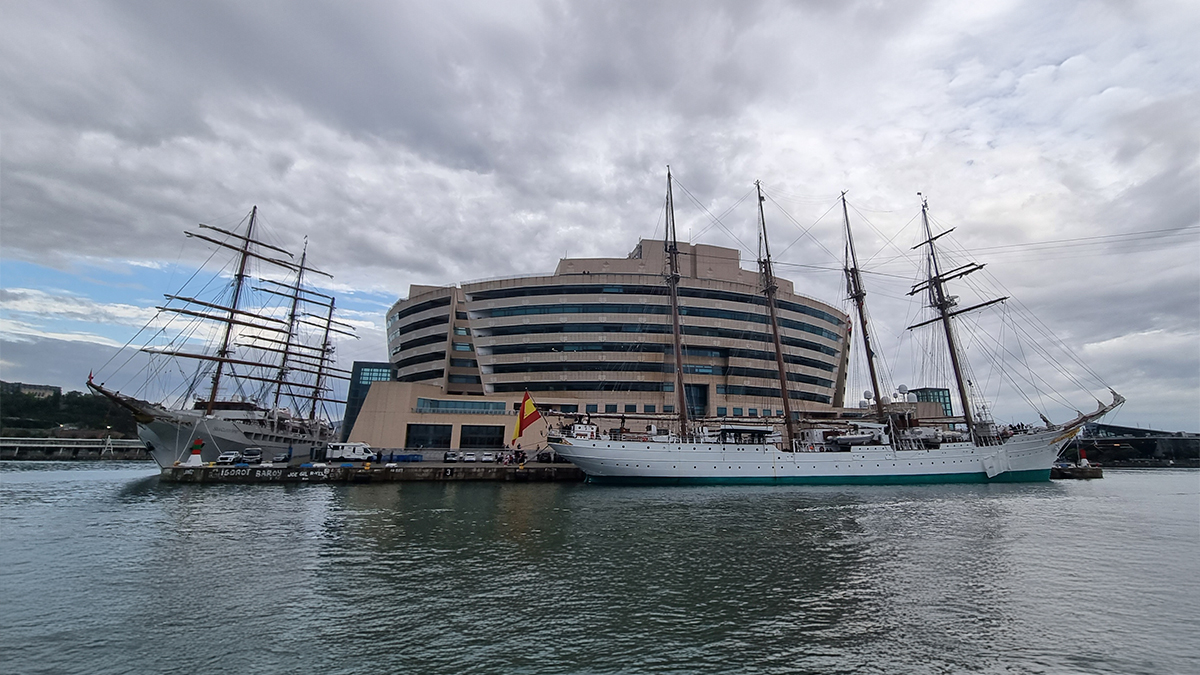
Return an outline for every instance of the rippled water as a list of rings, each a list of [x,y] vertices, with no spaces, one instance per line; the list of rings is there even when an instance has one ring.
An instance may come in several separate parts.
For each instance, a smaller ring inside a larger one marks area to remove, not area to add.
[[[146,463],[1,463],[0,473],[0,673],[960,673],[1199,673],[1200,471],[1109,471],[1102,481],[992,486],[631,488],[548,484],[429,484],[262,486],[161,484]]]

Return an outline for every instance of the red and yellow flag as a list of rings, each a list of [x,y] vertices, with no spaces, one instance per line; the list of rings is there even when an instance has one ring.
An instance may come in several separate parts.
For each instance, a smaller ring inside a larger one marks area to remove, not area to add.
[[[534,421],[540,419],[540,413],[537,409],[529,393],[526,391],[518,412],[518,420],[514,430],[513,442],[515,442]]]

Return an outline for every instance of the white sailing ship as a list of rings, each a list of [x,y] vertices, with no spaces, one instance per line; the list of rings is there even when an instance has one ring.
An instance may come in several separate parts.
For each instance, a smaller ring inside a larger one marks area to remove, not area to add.
[[[1006,300],[1002,297],[960,309],[944,283],[982,269],[974,263],[942,271],[936,242],[945,232],[935,236],[930,227],[926,201],[921,202],[928,274],[909,294],[926,294],[936,317],[909,327],[941,324],[962,407],[962,418],[917,419],[912,407],[892,405],[882,393],[865,308],[865,297],[843,192],[842,203],[848,245],[844,269],[850,298],[854,302],[873,390],[866,393],[874,408],[871,419],[831,421],[797,420],[786,394],[782,396],[784,415],[779,433],[771,424],[719,423],[703,426],[687,418],[677,295],[679,277],[670,174],[668,169],[666,261],[675,339],[675,368],[679,433],[631,435],[618,428],[605,435],[590,420],[563,427],[548,443],[555,452],[583,469],[590,482],[669,484],[883,484],[1046,481],[1063,446],[1085,425],[1118,407],[1125,399],[1110,389],[1112,401],[1058,426],[1043,417],[1044,427],[1001,428],[972,406],[962,356],[952,324],[954,317]],[[775,306],[776,286],[762,206],[764,198],[758,185],[760,237],[760,273],[773,333],[780,383],[788,382]]]
[[[156,359],[187,360],[197,364],[179,406],[152,402],[116,391],[89,377],[87,387],[129,410],[137,420],[138,434],[161,468],[190,460],[191,450],[199,445],[201,462],[214,462],[221,453],[258,448],[267,461],[284,454],[292,464],[305,461],[335,440],[335,430],[324,411],[324,403],[342,403],[328,398],[330,379],[347,379],[348,371],[333,367],[333,334],[353,335],[350,325],[334,320],[335,298],[305,286],[306,274],[329,275],[308,265],[306,248],[298,260],[288,251],[257,239],[258,210],[255,206],[247,217],[244,234],[201,224],[206,233],[190,232],[186,234],[235,253],[232,278],[224,287],[227,298],[210,301],[178,294],[166,296],[168,302],[159,313],[210,326],[211,351],[196,350],[190,346],[197,332],[192,328],[171,330],[175,338],[166,346],[144,346],[139,349]],[[260,286],[252,286],[249,269],[255,263],[288,274],[289,283],[262,277]],[[252,289],[275,300],[270,306],[250,307],[246,299]]]

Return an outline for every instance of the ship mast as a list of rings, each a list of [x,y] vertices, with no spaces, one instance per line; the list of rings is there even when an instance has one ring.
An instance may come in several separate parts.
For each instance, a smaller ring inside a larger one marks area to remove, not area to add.
[[[844,271],[846,276],[849,295],[855,303],[870,376],[876,411],[881,421],[886,420],[886,413],[883,406],[875,360],[875,353],[871,344],[865,305],[866,294],[862,282],[852,235],[845,196],[846,192],[841,192],[847,246],[846,265]]]
[[[303,248],[295,283],[292,289],[291,303],[288,321],[289,328],[284,343],[280,362],[278,379],[281,383],[276,386],[273,406],[273,410],[278,410],[283,387],[282,383],[286,378],[289,367],[289,359],[292,345],[295,334],[303,275],[307,256],[307,240]]]
[[[241,294],[244,283],[250,244],[252,240],[257,211],[256,204],[252,209],[246,235],[242,243],[238,271],[235,277],[233,298],[228,311],[228,315],[224,330],[221,349],[216,354],[221,359],[227,359],[231,353],[229,348],[234,320],[237,313]],[[206,415],[212,415],[217,397],[219,385],[225,360],[218,360],[214,374],[210,394],[206,408]]]
[[[678,292],[678,287],[681,276],[679,269],[675,219],[673,205],[672,177],[669,164],[667,168],[666,227],[666,240],[664,244],[668,262],[668,271],[666,279],[669,290],[670,308],[672,319],[676,381],[677,407],[681,438],[687,436],[689,421],[683,374],[683,360]]]
[[[972,440],[978,443],[980,439],[976,427],[968,390],[968,383],[963,373],[963,361],[952,324],[951,317],[1007,300],[1007,296],[991,300],[961,309],[955,309],[957,303],[956,298],[947,294],[944,285],[945,281],[964,276],[981,269],[985,266],[972,262],[944,273],[940,269],[935,243],[937,239],[952,232],[954,228],[933,236],[927,213],[927,199],[922,196],[922,223],[927,239],[912,249],[928,245],[928,277],[925,282],[915,285],[907,295],[911,295],[924,291],[929,291],[930,307],[937,311],[938,317],[909,326],[909,330],[936,322],[942,324],[961,402],[964,420]]]
[[[790,394],[783,353],[781,336],[778,322],[776,302],[777,283],[773,271],[763,209],[764,198],[762,194],[760,181],[756,181],[760,222],[760,245],[759,265],[770,318],[780,385],[780,390],[785,418],[785,428],[784,451],[794,451],[795,428],[790,403]]]

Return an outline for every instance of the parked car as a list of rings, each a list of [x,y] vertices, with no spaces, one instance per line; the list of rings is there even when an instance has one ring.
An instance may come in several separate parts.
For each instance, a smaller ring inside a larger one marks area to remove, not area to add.
[[[216,460],[216,464],[221,465],[231,465],[239,463],[242,461],[242,457],[241,453],[234,451],[226,452],[220,454]]]
[[[464,462],[469,462],[471,463],[476,462],[476,457],[475,453],[471,452],[463,453],[462,460]]]
[[[495,462],[496,458],[495,453],[491,452],[483,452],[480,458],[480,462]]]
[[[260,464],[262,461],[262,450],[259,448],[246,448],[242,453],[242,461],[248,464]]]
[[[275,454],[272,459],[272,463],[279,463],[286,464],[290,461],[290,457],[287,453]]]
[[[447,463],[454,463],[458,461],[459,457],[457,452],[453,451],[444,452],[443,461]]]

